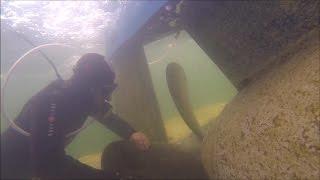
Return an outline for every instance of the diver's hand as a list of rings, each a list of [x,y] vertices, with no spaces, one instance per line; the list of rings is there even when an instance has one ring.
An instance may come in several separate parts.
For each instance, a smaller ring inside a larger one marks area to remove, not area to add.
[[[138,149],[143,150],[141,151],[145,151],[149,149],[150,147],[150,143],[148,138],[141,132],[137,132],[133,133],[130,137],[130,140],[134,142]]]

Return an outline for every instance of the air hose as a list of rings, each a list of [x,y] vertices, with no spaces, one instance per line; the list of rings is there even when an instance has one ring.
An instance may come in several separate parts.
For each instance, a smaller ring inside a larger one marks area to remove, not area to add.
[[[35,47],[30,50],[24,54],[12,65],[4,79],[4,81],[1,93],[1,106],[2,114],[5,120],[9,122],[11,127],[19,133],[25,136],[30,136],[31,134],[20,127],[15,123],[13,119],[9,118],[6,112],[5,107],[5,98],[6,88],[9,80],[15,68],[30,54],[36,51],[39,51],[45,58],[52,68],[53,68],[58,79],[62,79],[56,67],[53,62],[49,59],[47,55],[40,50],[42,48],[52,46],[57,46],[64,47],[72,49],[74,47],[72,47],[68,45],[57,43],[53,43],[49,44],[46,44]],[[91,123],[85,123],[83,126],[78,129],[67,134],[66,133],[66,137],[69,137],[78,133],[88,126]],[[35,46],[33,43],[21,35],[19,36],[32,45]]]

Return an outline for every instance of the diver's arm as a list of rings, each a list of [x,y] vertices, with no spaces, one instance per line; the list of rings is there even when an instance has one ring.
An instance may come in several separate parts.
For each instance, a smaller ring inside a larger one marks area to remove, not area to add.
[[[125,139],[129,139],[130,138],[132,134],[136,132],[137,131],[124,120],[120,117],[112,112],[111,113],[111,109],[104,117],[100,118],[97,119],[97,120],[109,129],[121,137]]]
[[[93,117],[105,126],[117,134],[121,137],[125,139],[127,139],[133,142],[138,148],[139,149],[144,151],[145,150],[149,149],[150,145],[150,141],[149,140],[145,134],[141,132],[138,132],[124,120],[116,114],[115,115],[112,111],[112,106],[108,103],[106,103],[104,109],[108,112],[96,113]]]

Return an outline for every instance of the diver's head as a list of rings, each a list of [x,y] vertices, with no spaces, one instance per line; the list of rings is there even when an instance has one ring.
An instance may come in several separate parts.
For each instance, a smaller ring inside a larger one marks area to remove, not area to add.
[[[112,93],[116,87],[116,85],[114,82],[115,78],[115,74],[103,56],[99,54],[93,53],[87,53],[80,58],[76,64],[74,68],[74,73],[72,77],[72,81],[77,84],[77,86],[85,90],[90,93],[91,97],[93,98],[93,102],[96,106],[100,106],[107,101],[109,101]]]
[[[95,86],[99,86],[108,85],[113,83],[115,78],[115,74],[109,65],[105,60],[104,56],[101,55],[96,53],[88,53],[84,55],[77,61],[77,62],[73,70],[74,70],[73,78],[80,80],[85,85],[94,87]]]

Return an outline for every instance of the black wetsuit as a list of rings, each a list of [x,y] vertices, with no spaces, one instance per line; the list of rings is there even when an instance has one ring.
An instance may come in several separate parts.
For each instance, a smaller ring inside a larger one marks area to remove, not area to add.
[[[16,123],[32,135],[28,137],[20,134],[10,127],[5,132],[1,134],[1,158],[2,178],[23,178],[38,177],[46,179],[49,178],[63,178],[67,179],[76,178],[93,179],[113,177],[113,175],[104,171],[95,169],[83,164],[69,156],[66,155],[64,148],[73,137],[66,138],[66,134],[81,127],[89,115],[92,110],[92,104],[87,92],[74,88],[65,88],[62,81],[55,81],[31,98],[25,105],[16,120]],[[124,138],[128,138],[135,130],[123,120],[114,114],[109,112],[110,115],[100,120],[102,124]],[[107,103],[105,108],[106,112],[110,110],[111,106]]]

